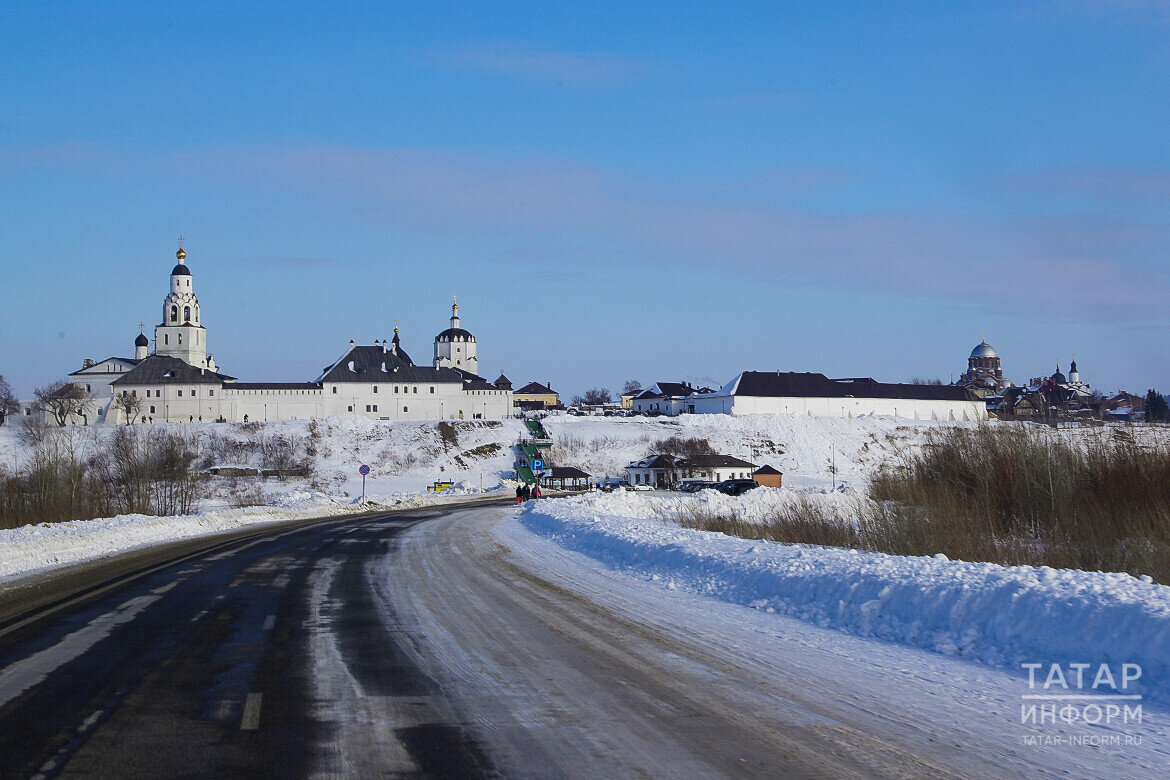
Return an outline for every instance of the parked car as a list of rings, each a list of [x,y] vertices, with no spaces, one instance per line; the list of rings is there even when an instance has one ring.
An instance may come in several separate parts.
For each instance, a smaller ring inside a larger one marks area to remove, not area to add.
[[[720,492],[732,496],[739,496],[753,489],[760,487],[758,483],[751,479],[731,479],[718,483],[714,488]]]
[[[629,483],[623,480],[615,480],[613,481],[602,481],[597,484],[598,489],[604,492],[618,492],[631,489]]]
[[[678,489],[683,492],[694,493],[706,489],[715,488],[718,483],[710,481],[697,479],[686,479],[680,482]]]
[[[631,486],[628,488],[635,491],[649,491],[653,489],[651,485],[647,484],[635,484]]]

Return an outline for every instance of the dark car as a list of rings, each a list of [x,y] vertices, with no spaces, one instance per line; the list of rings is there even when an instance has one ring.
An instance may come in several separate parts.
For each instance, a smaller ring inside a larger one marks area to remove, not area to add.
[[[758,483],[751,479],[731,479],[718,483],[714,488],[720,492],[732,496],[739,496],[753,489],[760,487]]]
[[[718,483],[701,480],[690,479],[682,481],[677,488],[683,492],[692,493],[699,492],[705,489],[715,488]]]

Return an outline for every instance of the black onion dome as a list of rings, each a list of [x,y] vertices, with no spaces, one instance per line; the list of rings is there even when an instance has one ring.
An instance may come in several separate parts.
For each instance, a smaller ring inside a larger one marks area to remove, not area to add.
[[[474,342],[476,338],[468,331],[461,328],[450,328],[441,332],[436,338],[440,341],[465,341]]]
[[[172,276],[190,276],[192,275],[188,267],[183,264],[177,264],[173,269],[171,273]]]
[[[149,346],[149,340],[144,334],[140,333],[134,342],[136,347],[144,347]]]

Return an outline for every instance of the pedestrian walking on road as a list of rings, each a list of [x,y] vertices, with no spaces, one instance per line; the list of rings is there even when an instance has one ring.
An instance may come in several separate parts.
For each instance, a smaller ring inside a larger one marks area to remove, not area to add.
[[[521,503],[523,496],[523,486],[518,485],[516,489],[516,499],[515,504],[518,505]]]

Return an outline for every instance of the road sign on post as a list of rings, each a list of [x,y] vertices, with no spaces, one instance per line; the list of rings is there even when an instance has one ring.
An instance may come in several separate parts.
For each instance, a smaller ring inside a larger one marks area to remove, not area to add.
[[[532,464],[531,467],[533,471],[542,471],[544,468],[544,461],[538,458],[532,460]]]
[[[369,465],[363,464],[359,468],[359,473],[362,475],[363,483],[361,500],[364,504],[366,489],[366,477],[370,472]]]

